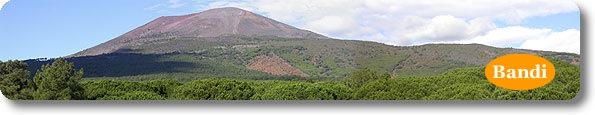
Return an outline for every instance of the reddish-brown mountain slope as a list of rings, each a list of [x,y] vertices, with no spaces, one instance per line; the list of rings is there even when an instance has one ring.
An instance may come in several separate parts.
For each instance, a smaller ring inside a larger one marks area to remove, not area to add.
[[[309,77],[309,75],[305,73],[300,70],[295,68],[289,63],[275,54],[274,53],[270,53],[268,54],[262,54],[257,56],[251,60],[250,59],[250,63],[247,66],[248,69],[264,72],[269,73],[275,75],[293,75],[305,77]]]
[[[83,51],[77,53],[71,56],[90,56],[111,53],[130,48],[130,47],[139,46],[150,42],[168,39],[174,39],[182,37],[216,37],[224,35],[260,36],[271,36],[287,38],[301,38],[324,39],[328,39],[328,37],[315,33],[306,30],[302,30],[251,12],[237,8],[227,7],[229,8],[220,8],[208,10],[199,13],[180,16],[169,16],[157,18],[149,23],[135,29],[127,33],[107,42]]]

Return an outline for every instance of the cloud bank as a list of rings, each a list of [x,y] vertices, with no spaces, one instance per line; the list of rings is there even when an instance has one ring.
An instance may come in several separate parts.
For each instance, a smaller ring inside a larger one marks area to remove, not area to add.
[[[3,6],[8,2],[11,0],[0,0],[0,10],[2,10]]]
[[[211,2],[199,4],[200,10],[222,7],[237,7],[260,13],[272,18],[295,26],[340,39],[351,39],[373,41],[394,45],[416,45],[432,43],[478,43],[500,47],[508,47],[567,52],[580,53],[580,33],[576,28],[563,31],[553,31],[548,28],[535,28],[518,26],[528,18],[545,16],[563,13],[578,12],[578,8],[574,2],[565,0],[437,0],[420,1],[416,0],[286,0],[249,0],[243,1],[229,0]]]

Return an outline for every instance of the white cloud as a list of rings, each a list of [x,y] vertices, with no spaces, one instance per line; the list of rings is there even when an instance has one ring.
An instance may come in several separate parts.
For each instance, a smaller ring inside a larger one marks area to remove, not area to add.
[[[3,6],[8,2],[11,0],[0,0],[0,10],[2,10]]]
[[[324,33],[332,33],[336,32],[341,33],[349,33],[345,31],[347,31],[352,30],[349,28],[355,28],[356,26],[355,24],[356,22],[350,18],[346,18],[337,16],[325,16],[320,19],[309,22],[307,22],[306,27],[306,28],[310,28],[319,32]],[[320,26],[323,25],[325,26]]]
[[[194,3],[194,1],[175,0],[174,0],[168,0],[164,3],[157,4],[144,8],[144,10],[154,11],[160,13],[172,12],[169,10],[176,9],[186,6],[187,4]]]
[[[478,43],[492,46],[501,47],[509,47],[518,46],[523,43],[527,40],[531,39],[542,38],[552,33],[552,29],[534,29],[518,26],[512,26],[510,27],[500,28],[492,30],[488,32],[484,35],[478,36],[472,38],[459,41],[452,41],[450,42],[457,43]]]
[[[544,37],[533,39],[528,40],[521,45],[520,48],[529,49],[539,50],[556,51],[575,53],[580,54],[580,31],[579,31],[575,29],[570,29],[565,31],[552,33]]]
[[[389,14],[417,16],[425,18],[430,18],[441,15],[450,15],[467,19],[486,17],[503,20],[512,23],[518,23],[524,19],[529,17],[542,16],[566,12],[578,11],[577,6],[572,1],[566,0],[478,0],[428,0],[424,1],[414,0],[359,0],[357,1],[349,0],[260,0],[234,1],[226,0],[211,3],[205,8],[212,8],[226,6],[238,6],[242,8],[256,10],[266,13],[273,18],[284,21],[311,21],[314,19],[320,19],[320,17],[331,15],[349,15],[353,18],[357,18],[357,16],[368,16]]]
[[[575,53],[580,54],[580,31],[575,29],[569,29],[564,31],[558,32],[553,31],[550,29],[545,29],[529,28],[518,26],[512,26],[510,27],[500,28],[492,30],[488,32],[484,35],[475,37],[474,38],[457,41],[443,42],[431,42],[434,43],[478,43],[492,46],[501,47],[512,47],[526,49],[536,50],[551,51],[564,52]]]
[[[423,23],[412,25],[408,25],[412,27],[405,29],[400,29],[396,31],[394,36],[397,36],[402,39],[408,40],[409,41],[394,44],[406,45],[409,44],[417,44],[427,42],[434,42],[453,41],[465,39],[475,36],[483,34],[487,31],[491,30],[496,28],[496,25],[487,19],[485,18],[479,18],[468,21],[464,19],[459,18],[449,15],[445,15],[441,16],[437,16],[431,19],[416,19],[423,21]]]
[[[180,1],[182,0],[168,0],[168,7],[171,8],[178,8],[184,6],[185,4]]]
[[[200,6],[202,10],[221,7],[236,7],[264,14],[269,17],[302,28],[336,38],[345,39],[353,39],[374,41],[394,45],[415,45],[427,43],[479,43],[501,47],[519,47],[531,38],[546,38],[557,33],[547,28],[537,29],[516,26],[528,18],[578,11],[578,7],[571,0],[426,0],[422,1],[416,0],[292,0],[250,0],[244,1],[226,0],[212,2]],[[497,27],[494,21],[506,22],[507,27]]]

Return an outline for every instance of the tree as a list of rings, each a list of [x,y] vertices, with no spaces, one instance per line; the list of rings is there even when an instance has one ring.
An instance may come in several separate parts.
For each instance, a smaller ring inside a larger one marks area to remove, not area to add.
[[[235,80],[221,79],[208,79],[206,80],[199,80],[186,83],[180,86],[174,90],[172,95],[173,99],[182,100],[247,100],[254,95],[254,89],[246,82],[239,81]]]
[[[26,70],[28,66],[26,63],[18,61],[13,61],[1,62],[0,60],[0,75],[3,75],[8,74],[14,71],[15,70],[22,69]]]
[[[128,93],[137,91],[146,92],[156,92],[156,89],[150,86],[140,82],[126,81],[104,80],[92,80],[88,81],[82,82],[79,85],[85,89],[84,94],[86,99],[94,100],[99,99],[99,100],[104,99],[108,97],[119,97],[127,94]]]
[[[348,87],[342,83],[338,82],[324,82],[320,83],[315,84],[323,90],[320,91],[330,94],[333,98],[333,100],[347,100],[351,99],[352,96],[351,95],[353,91]]]
[[[153,89],[153,93],[154,92],[158,94],[159,94],[164,97],[168,97],[169,95],[173,93],[174,89],[183,84],[178,81],[178,80],[167,79],[164,79],[160,80],[156,80],[146,81],[142,83]]]
[[[328,83],[323,83],[317,84],[299,81],[297,82],[287,82],[278,84],[271,88],[266,90],[264,93],[255,95],[252,99],[257,100],[345,100],[349,99],[351,91],[345,85],[327,82]]]
[[[423,98],[425,100],[489,100],[494,98],[491,91],[496,87],[494,86],[488,82],[487,82],[482,83],[459,84],[452,85],[436,91],[432,93],[432,94],[428,96]]]
[[[158,94],[154,92],[138,91],[131,91],[133,92],[129,92],[122,95],[116,96],[109,96],[101,98],[98,99],[100,100],[164,100],[165,98]]]
[[[358,88],[364,84],[368,82],[377,80],[390,79],[391,75],[387,73],[381,74],[379,74],[367,68],[366,68],[364,69],[363,69],[355,71],[347,78],[346,83],[349,87],[354,88]]]
[[[395,78],[397,79],[379,80],[372,81],[363,85],[359,88],[353,93],[353,98],[357,100],[418,100],[425,96],[429,95],[434,89],[434,84],[428,82],[424,82],[425,80],[417,78]]]
[[[311,83],[299,82],[295,82],[297,83],[293,83],[281,84],[272,88],[268,90],[263,94],[261,95],[259,99],[264,100],[330,100],[334,98],[330,95],[326,93],[321,92],[320,88],[315,85]]]
[[[77,81],[81,79],[83,75],[83,69],[76,71],[74,68],[74,64],[65,60],[65,59],[60,58],[55,60],[52,64],[44,65],[42,66],[41,70],[36,73],[34,77],[34,82],[37,86],[37,89],[34,94],[34,99],[41,100],[72,100],[83,99],[83,88],[79,86]]]
[[[19,61],[10,61],[6,62],[0,62],[0,89],[5,96],[10,99],[15,100],[22,100],[33,99],[31,92],[32,93],[34,89],[34,85],[30,79],[28,79],[29,74],[31,73],[25,69],[29,66],[27,64]]]

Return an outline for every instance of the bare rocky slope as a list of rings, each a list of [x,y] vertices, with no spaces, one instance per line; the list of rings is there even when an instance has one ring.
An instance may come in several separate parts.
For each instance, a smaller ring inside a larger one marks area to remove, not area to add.
[[[248,69],[265,72],[268,73],[275,75],[294,75],[304,77],[309,77],[309,75],[296,68],[292,67],[292,65],[285,60],[273,53],[268,53],[270,54],[262,54],[258,55],[252,59],[251,59],[249,64],[247,66]]]

